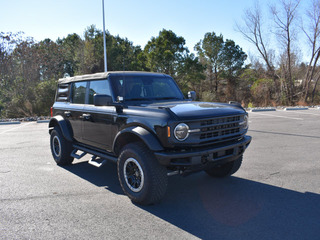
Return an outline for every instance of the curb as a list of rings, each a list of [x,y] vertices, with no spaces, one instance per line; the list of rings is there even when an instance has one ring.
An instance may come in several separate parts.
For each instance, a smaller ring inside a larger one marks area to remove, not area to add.
[[[15,124],[19,124],[22,122],[18,121],[13,121],[15,122],[0,122],[0,125],[4,125]]]
[[[51,121],[49,120],[37,120],[37,123],[49,123]]]
[[[276,111],[276,109],[274,108],[255,108],[250,110],[251,112],[255,112],[270,111]]]
[[[297,107],[292,107],[294,108],[284,108],[284,111],[298,110],[307,110],[310,108],[306,107],[299,107],[301,108]]]

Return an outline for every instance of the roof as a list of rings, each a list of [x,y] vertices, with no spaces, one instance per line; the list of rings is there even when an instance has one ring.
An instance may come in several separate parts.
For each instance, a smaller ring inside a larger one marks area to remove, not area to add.
[[[58,83],[60,84],[74,82],[90,80],[97,80],[104,79],[108,78],[109,75],[126,75],[130,76],[135,75],[151,75],[156,76],[154,75],[168,76],[168,75],[161,73],[146,72],[138,71],[113,71],[109,72],[105,72],[90,74],[74,76],[75,77],[68,77],[59,79]]]

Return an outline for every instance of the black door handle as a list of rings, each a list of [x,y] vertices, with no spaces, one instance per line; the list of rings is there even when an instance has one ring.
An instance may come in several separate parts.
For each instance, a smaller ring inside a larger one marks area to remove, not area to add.
[[[66,117],[70,117],[71,116],[71,112],[69,111],[65,111],[64,113]]]
[[[90,120],[91,116],[90,114],[82,114],[81,118],[85,120]]]

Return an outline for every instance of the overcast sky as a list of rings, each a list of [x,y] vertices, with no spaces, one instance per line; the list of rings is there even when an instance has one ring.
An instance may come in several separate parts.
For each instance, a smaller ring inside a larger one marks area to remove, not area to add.
[[[118,35],[121,37],[126,37],[136,45],[145,46],[152,36],[158,36],[160,30],[164,29],[171,30],[179,36],[185,37],[187,47],[193,51],[194,45],[201,39],[203,39],[205,33],[214,31],[217,34],[222,34],[225,39],[233,39],[246,53],[254,51],[254,47],[249,44],[235,29],[235,23],[241,21],[245,9],[253,6],[256,0],[165,0],[158,1],[144,0],[105,0],[106,28],[113,35]],[[61,38],[65,37],[69,34],[76,33],[82,36],[85,29],[92,24],[95,24],[97,28],[102,30],[102,0],[0,0],[1,11],[0,18],[0,32],[13,32],[24,31],[26,36],[30,36],[38,41],[48,38],[54,41],[59,37]],[[302,0],[303,4],[311,2],[311,0]],[[281,0],[271,0],[271,2],[278,2]],[[267,1],[263,0],[261,4],[265,4]]]

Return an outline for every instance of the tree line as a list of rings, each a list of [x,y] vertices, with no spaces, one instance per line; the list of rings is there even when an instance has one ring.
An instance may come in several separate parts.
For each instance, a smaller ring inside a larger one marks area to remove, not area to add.
[[[320,93],[318,84],[320,77],[320,69],[318,65],[318,60],[320,56],[319,32],[320,14],[320,0],[314,0],[305,18],[309,23],[298,29],[297,12],[300,5],[300,0],[281,0],[279,5],[270,7],[270,16],[274,25],[272,34],[279,40],[276,44],[270,44],[270,34],[267,29],[259,4],[245,11],[243,22],[238,24],[237,28],[249,42],[255,46],[258,54],[250,57],[250,64],[247,63],[248,55],[234,41],[212,32],[208,32],[194,47],[194,53],[190,52],[183,37],[176,35],[173,31],[164,29],[160,31],[158,36],[151,38],[144,48],[135,45],[128,39],[106,33],[108,71],[144,71],[163,72],[174,77],[185,95],[190,90],[195,90],[198,95],[198,99],[204,101],[239,101],[244,107],[304,104],[320,104]],[[37,42],[21,33],[0,33],[0,117],[15,117],[48,115],[53,102],[58,79],[63,77],[100,72],[104,72],[103,32],[92,25],[85,29],[83,38],[74,33],[55,41],[48,39]],[[309,43],[308,48],[311,53],[310,62],[300,62],[298,48],[296,44],[299,34],[303,34]],[[278,45],[278,49],[271,48]]]
[[[76,34],[70,34],[66,37],[55,41],[47,39],[36,43],[32,38],[25,38],[22,33],[0,33],[0,77],[1,81],[0,100],[1,117],[12,117],[40,115],[47,115],[54,98],[57,80],[63,77],[100,72],[104,71],[103,33],[93,25],[85,30],[83,38]],[[106,33],[108,71],[149,71],[169,74],[175,78],[185,94],[190,90],[197,90],[200,99],[211,101],[225,100],[234,95],[236,81],[240,73],[244,68],[244,62],[247,56],[235,42],[231,40],[224,41],[222,36],[217,36],[213,33],[209,33],[196,45],[201,57],[197,57],[189,51],[185,44],[185,39],[170,30],[162,29],[157,37],[152,37],[145,47],[135,46],[128,39]],[[208,80],[206,80],[207,70],[211,64],[210,41],[214,41],[219,38],[219,52],[221,64],[219,70],[220,76],[216,76],[214,83],[210,72]],[[229,92],[225,92],[223,87],[218,89],[218,80],[225,79]]]

